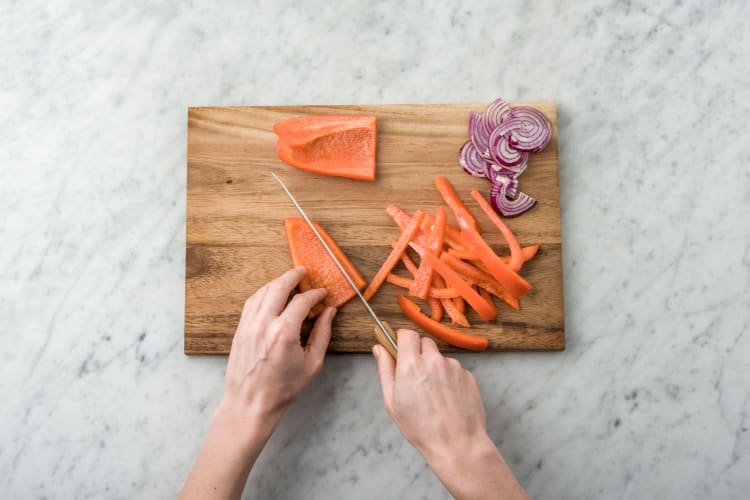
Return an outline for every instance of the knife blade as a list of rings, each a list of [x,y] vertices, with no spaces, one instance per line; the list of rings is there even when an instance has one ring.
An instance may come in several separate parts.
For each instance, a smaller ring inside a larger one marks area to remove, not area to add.
[[[274,171],[270,173],[282,188],[293,204],[315,235],[344,277],[376,324],[375,331],[376,337],[391,355],[395,360],[397,357],[398,347],[395,339],[395,335],[389,324],[379,318],[368,302],[361,293],[352,279],[346,270],[315,227],[311,220],[293,195],[282,180]]]

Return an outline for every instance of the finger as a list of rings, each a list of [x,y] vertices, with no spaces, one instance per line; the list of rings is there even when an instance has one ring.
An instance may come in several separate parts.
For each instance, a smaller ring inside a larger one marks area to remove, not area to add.
[[[407,360],[415,357],[419,355],[421,351],[420,342],[420,337],[415,331],[406,329],[398,329],[397,334],[398,339],[397,342],[399,355],[399,359]]]
[[[290,294],[303,278],[306,274],[306,270],[302,265],[289,270],[284,273],[279,277],[269,283],[261,307],[264,312],[274,317],[278,316],[284,309]]]
[[[292,334],[299,335],[299,331],[305,318],[313,307],[325,298],[327,292],[324,288],[320,288],[307,291],[303,293],[296,294],[283,311],[280,316],[287,324],[291,325],[293,330]]]
[[[434,340],[428,337],[421,337],[421,351],[422,355],[429,354],[435,354],[440,355],[439,350]]]
[[[336,314],[337,309],[333,307],[328,307],[317,319],[308,339],[306,348],[314,361],[321,362],[325,356],[327,348],[330,342],[332,327],[332,321]]]
[[[395,376],[395,361],[382,345],[376,344],[373,348],[373,353],[378,365],[378,372],[385,406],[389,412],[392,407],[394,382]]]

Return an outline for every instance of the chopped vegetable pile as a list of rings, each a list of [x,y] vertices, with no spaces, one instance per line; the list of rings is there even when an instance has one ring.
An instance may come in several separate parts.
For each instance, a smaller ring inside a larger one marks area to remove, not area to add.
[[[277,150],[280,159],[291,166],[319,174],[344,177],[361,180],[375,181],[376,168],[376,116],[363,116],[343,115],[341,116],[304,116],[292,118],[275,124],[273,129],[278,137]]]
[[[512,108],[502,99],[495,99],[481,114],[470,112],[468,128],[469,140],[459,150],[459,162],[465,172],[473,176],[486,178],[491,182],[490,199],[493,206],[498,212],[508,217],[517,216],[528,210],[536,203],[535,199],[522,192],[517,193],[519,176],[527,167],[529,153],[542,151],[550,141],[552,134],[552,128],[548,119],[537,109],[527,106],[517,106]]]
[[[385,209],[401,230],[401,237],[390,245],[393,249],[364,292],[365,299],[370,299],[385,282],[406,289],[411,296],[427,301],[432,312],[429,317],[422,312],[417,304],[402,294],[396,298],[402,311],[413,323],[437,338],[458,347],[473,350],[486,350],[488,339],[457,330],[440,322],[445,312],[449,315],[452,324],[470,328],[465,312],[466,303],[485,321],[492,321],[499,314],[492,296],[500,298],[515,310],[519,309],[519,301],[532,287],[519,273],[524,263],[535,256],[539,245],[522,247],[508,227],[478,191],[472,190],[471,195],[484,213],[503,235],[510,250],[510,256],[500,257],[494,252],[482,236],[476,220],[471,212],[458,196],[447,178],[441,176],[435,179],[435,185],[456,218],[458,228],[448,223],[445,208],[440,206],[434,216],[418,210],[411,216],[392,203]],[[409,272],[412,278],[397,275],[392,272],[400,261]],[[407,251],[410,246],[420,258],[418,266]]]

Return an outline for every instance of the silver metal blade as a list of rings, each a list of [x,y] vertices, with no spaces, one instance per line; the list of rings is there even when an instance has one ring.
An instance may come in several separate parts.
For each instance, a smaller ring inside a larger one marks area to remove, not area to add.
[[[394,349],[398,350],[396,341],[392,337],[377,315],[363,296],[343,266],[315,227],[315,226],[292,194],[283,182],[275,172],[270,173],[280,185],[315,235],[331,258],[343,275],[379,328],[384,334]]]

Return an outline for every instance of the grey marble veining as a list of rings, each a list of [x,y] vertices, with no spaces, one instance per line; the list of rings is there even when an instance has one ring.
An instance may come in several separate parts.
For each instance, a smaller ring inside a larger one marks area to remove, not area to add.
[[[750,58],[749,3],[736,1],[431,2],[235,2],[216,7],[214,3],[17,1],[0,1],[0,390],[0,490],[5,498],[168,498],[181,488],[221,389],[225,358],[186,358],[181,351],[183,313],[186,109],[190,105],[435,102],[552,100],[559,104],[560,170],[568,350],[563,353],[460,355],[478,377],[487,408],[489,432],[532,497],[544,499],[650,498],[745,498],[750,487],[750,225]],[[333,356],[320,377],[285,417],[250,477],[247,498],[447,498],[447,493],[383,412],[374,361],[368,356]]]

